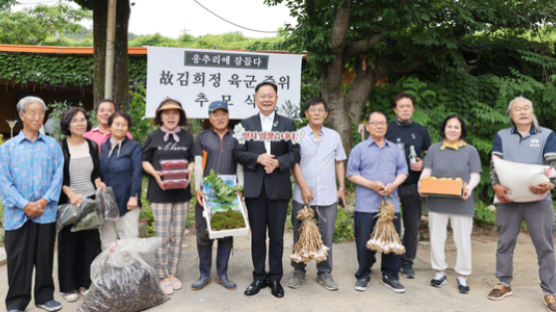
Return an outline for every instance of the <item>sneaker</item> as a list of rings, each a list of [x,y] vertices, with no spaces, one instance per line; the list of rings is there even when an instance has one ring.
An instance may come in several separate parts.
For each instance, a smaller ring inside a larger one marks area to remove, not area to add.
[[[430,284],[431,286],[439,288],[444,285],[447,284],[447,278],[445,274],[439,274],[437,273],[434,278],[430,281]]]
[[[63,295],[64,299],[68,302],[74,302],[78,300],[79,296],[77,292],[77,291],[73,290],[75,291],[68,292]]]
[[[497,301],[502,299],[513,294],[512,293],[511,287],[499,283],[494,286],[494,287],[488,295],[488,299]]]
[[[467,279],[464,277],[459,276],[457,279],[458,291],[463,294],[467,294],[469,292],[470,288],[468,284]]]
[[[332,291],[334,290],[338,290],[338,286],[331,276],[331,274],[327,272],[322,272],[324,273],[318,273],[317,277],[317,281],[327,289]]]
[[[411,264],[402,264],[401,271],[402,275],[405,277],[409,279],[414,279],[415,277],[415,272],[413,269]]]
[[[174,276],[171,276],[170,279],[170,283],[173,290],[177,290],[181,289],[183,285],[182,285],[181,281]]]
[[[555,295],[545,295],[544,298],[544,303],[546,306],[547,307],[547,311],[551,312],[555,312],[556,310],[556,300],[554,296]]]
[[[398,280],[394,280],[387,277],[389,276],[384,275],[382,280],[381,283],[381,284],[394,291],[394,292],[401,293],[405,292],[405,288]]]
[[[291,278],[288,280],[287,285],[288,287],[293,288],[297,288],[301,285],[305,278],[305,272],[304,272],[300,270],[294,270],[294,271]]]
[[[38,307],[46,311],[47,311],[51,312],[60,310],[62,307],[62,305],[58,302],[54,300],[50,300],[42,304],[37,304],[37,308]]]
[[[89,288],[81,287],[80,286],[79,291],[82,294],[80,295],[86,296],[89,292]]]
[[[161,280],[159,284],[162,290],[166,295],[170,295],[172,294],[174,289],[173,288],[171,283],[170,280]]]
[[[363,291],[367,290],[367,284],[368,284],[370,279],[368,278],[360,278],[359,280],[358,278],[355,284],[355,289],[358,291]]]

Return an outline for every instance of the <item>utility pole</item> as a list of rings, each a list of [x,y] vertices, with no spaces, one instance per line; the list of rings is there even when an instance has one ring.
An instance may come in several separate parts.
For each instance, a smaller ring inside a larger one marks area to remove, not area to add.
[[[109,99],[113,99],[113,88],[114,66],[114,41],[115,35],[116,13],[116,0],[107,0],[108,2],[107,26],[106,49],[105,75],[104,98]]]

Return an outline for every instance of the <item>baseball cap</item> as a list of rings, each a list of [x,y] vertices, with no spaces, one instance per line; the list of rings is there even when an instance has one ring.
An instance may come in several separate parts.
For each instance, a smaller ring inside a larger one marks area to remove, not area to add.
[[[228,111],[228,106],[226,102],[222,101],[215,101],[211,102],[208,108],[209,113],[211,113],[218,109],[222,109],[226,111]]]

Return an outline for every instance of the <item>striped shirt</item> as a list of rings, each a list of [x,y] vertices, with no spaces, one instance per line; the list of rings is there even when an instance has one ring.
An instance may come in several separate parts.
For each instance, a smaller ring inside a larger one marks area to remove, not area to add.
[[[63,177],[63,167],[64,159],[62,151],[58,143],[51,137],[41,134],[32,142],[23,135],[22,130],[17,136],[9,140],[0,146],[0,193],[4,207],[4,222],[5,230],[17,230],[30,219],[34,222],[42,224],[52,223],[56,221],[57,204],[60,195]],[[44,197],[48,202],[42,214],[33,218],[28,217],[24,212],[24,208],[30,201],[36,201]]]
[[[68,144],[69,151],[71,156],[71,161],[69,162],[70,182],[70,189],[82,197],[87,197],[92,195],[95,193],[95,189],[91,179],[91,175],[94,168],[93,160],[89,150],[89,145],[86,141],[82,144],[77,146],[72,146]]]

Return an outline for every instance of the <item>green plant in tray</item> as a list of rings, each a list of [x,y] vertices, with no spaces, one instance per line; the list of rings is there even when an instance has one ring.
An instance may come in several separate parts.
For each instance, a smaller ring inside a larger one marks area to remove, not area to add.
[[[232,204],[237,197],[236,192],[243,190],[243,186],[236,185],[232,186],[227,183],[215,173],[215,171],[211,169],[209,175],[203,179],[207,185],[210,185],[214,193],[215,200],[219,203],[221,207],[225,209],[224,211],[218,211],[213,213],[211,217],[211,228],[214,230],[235,229],[245,227],[245,222],[242,213],[239,211],[232,209]]]

